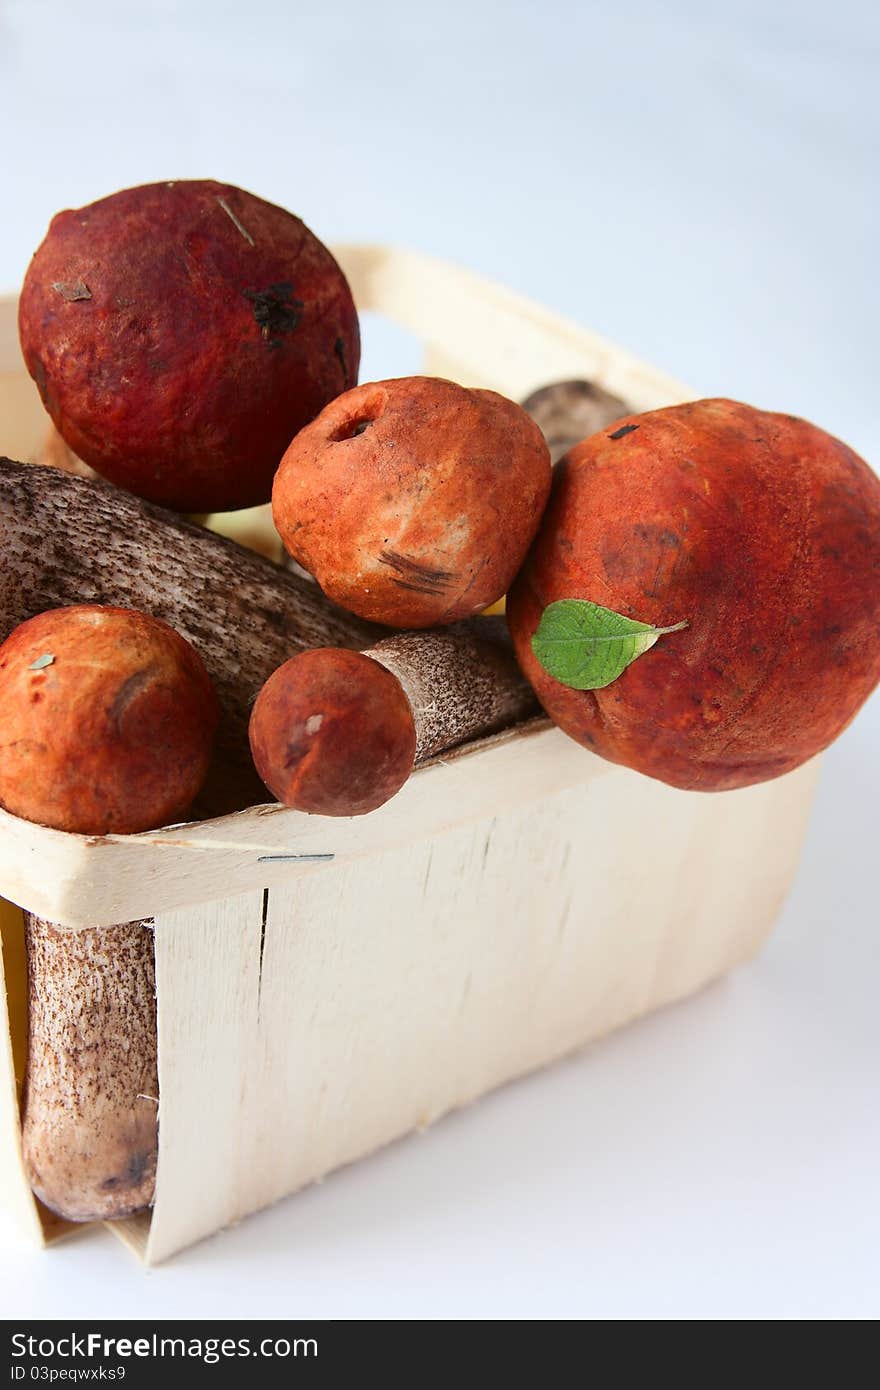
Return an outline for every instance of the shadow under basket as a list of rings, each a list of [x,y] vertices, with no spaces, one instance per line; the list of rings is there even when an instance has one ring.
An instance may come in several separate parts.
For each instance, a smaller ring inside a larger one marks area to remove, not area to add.
[[[160,1119],[156,1201],[150,1213],[108,1225],[150,1265],[508,1081],[554,1060],[636,1017],[689,994],[754,954],[769,934],[794,872],[813,795],[818,760],[773,782],[718,796],[679,791],[598,759],[540,720],[466,746],[418,770],[396,798],[366,818],[342,820],[309,817],[274,805],[143,835],[97,838],[54,832],[0,812],[0,916],[6,989],[0,992],[0,1199],[36,1241],[50,1241],[72,1228],[44,1211],[31,1196],[20,1159],[19,1100],[26,1048],[26,988],[21,907],[75,929],[152,917],[155,931]],[[336,249],[360,308],[388,316],[424,343],[424,372],[498,390],[518,400],[552,380],[585,377],[643,411],[690,397],[685,388],[611,344],[467,272],[411,252],[353,245]],[[36,458],[48,423],[18,353],[14,301],[0,302],[0,454]]]

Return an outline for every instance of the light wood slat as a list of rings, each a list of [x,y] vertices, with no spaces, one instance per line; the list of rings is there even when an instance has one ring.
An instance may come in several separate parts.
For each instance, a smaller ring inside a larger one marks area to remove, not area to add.
[[[796,860],[816,764],[778,782],[719,797],[676,793],[656,782],[613,775],[571,787],[418,842],[327,870],[269,892],[263,935],[261,894],[168,915],[157,922],[160,1083],[160,1183],[146,1255],[151,1263],[478,1097],[491,1088],[591,1042],[627,1021],[692,992],[752,955],[767,936]]]
[[[0,1037],[0,1201],[13,1226],[28,1240],[39,1243],[43,1241],[43,1229],[20,1161],[21,1133],[19,1113],[19,1093],[23,1067],[21,1056],[24,1044],[25,966],[22,912],[16,907],[0,899]]]

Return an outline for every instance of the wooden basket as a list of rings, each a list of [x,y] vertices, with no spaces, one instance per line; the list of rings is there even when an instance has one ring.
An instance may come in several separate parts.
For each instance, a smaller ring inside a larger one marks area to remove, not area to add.
[[[150,1265],[524,1072],[546,1064],[635,1017],[688,994],[752,955],[766,938],[792,878],[812,796],[817,762],[768,784],[720,795],[681,792],[602,761],[538,719],[524,731],[481,740],[420,770],[390,804],[360,820],[325,820],[270,805],[169,831],[97,839],[51,831],[0,812],[0,886],[7,993],[0,992],[0,1197],[36,1239],[51,1239],[65,1227],[34,1203],[21,1168],[18,1105],[26,1032],[21,906],[74,928],[154,917],[161,1110],[156,1204],[151,1214],[110,1225]],[[415,333],[425,346],[424,371],[520,397],[553,379],[585,376],[642,410],[689,398],[684,387],[607,342],[466,272],[417,254],[378,247],[343,247],[337,251],[361,309],[379,311]],[[14,301],[0,302],[0,453],[32,458],[46,432],[46,417],[19,358]]]

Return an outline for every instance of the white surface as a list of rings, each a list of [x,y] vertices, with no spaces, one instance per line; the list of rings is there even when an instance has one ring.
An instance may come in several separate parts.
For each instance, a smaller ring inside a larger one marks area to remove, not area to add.
[[[53,211],[153,177],[208,176],[229,179],[294,208],[326,239],[397,240],[468,264],[619,340],[696,387],[810,415],[877,462],[877,79],[880,33],[875,5],[666,3],[506,5],[449,0],[439,11],[409,4],[118,3],[0,0],[0,110],[6,195],[0,222],[0,288],[14,289]],[[696,999],[620,1034],[578,1059],[520,1084],[145,1275],[109,1235],[88,1235],[44,1255],[26,1250],[1,1228],[0,1307],[6,1317],[247,1315],[653,1318],[870,1318],[880,1314],[880,1201],[878,1197],[876,815],[880,704],[876,697],[828,757],[802,870],[775,940],[758,962]],[[366,376],[412,368],[381,333],[366,360]]]

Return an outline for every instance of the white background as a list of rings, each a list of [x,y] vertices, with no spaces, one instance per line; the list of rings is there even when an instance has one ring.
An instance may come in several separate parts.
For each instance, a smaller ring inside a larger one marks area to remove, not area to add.
[[[691,0],[588,2],[307,3],[0,0],[0,289],[15,289],[53,211],[153,178],[208,176],[239,183],[300,213],[324,240],[392,240],[461,261],[618,340],[695,387],[806,415],[880,460],[877,380],[880,24],[876,5]],[[4,1316],[248,1316],[864,1319],[880,1315],[877,833],[880,703],[876,697],[827,758],[801,871],[773,942],[756,962],[693,1000],[626,1030],[574,1060],[512,1087],[145,1275],[109,1235],[91,1232],[43,1255],[24,1248],[0,1224],[0,1313]],[[406,373],[414,364],[381,337],[367,343],[366,375]]]

